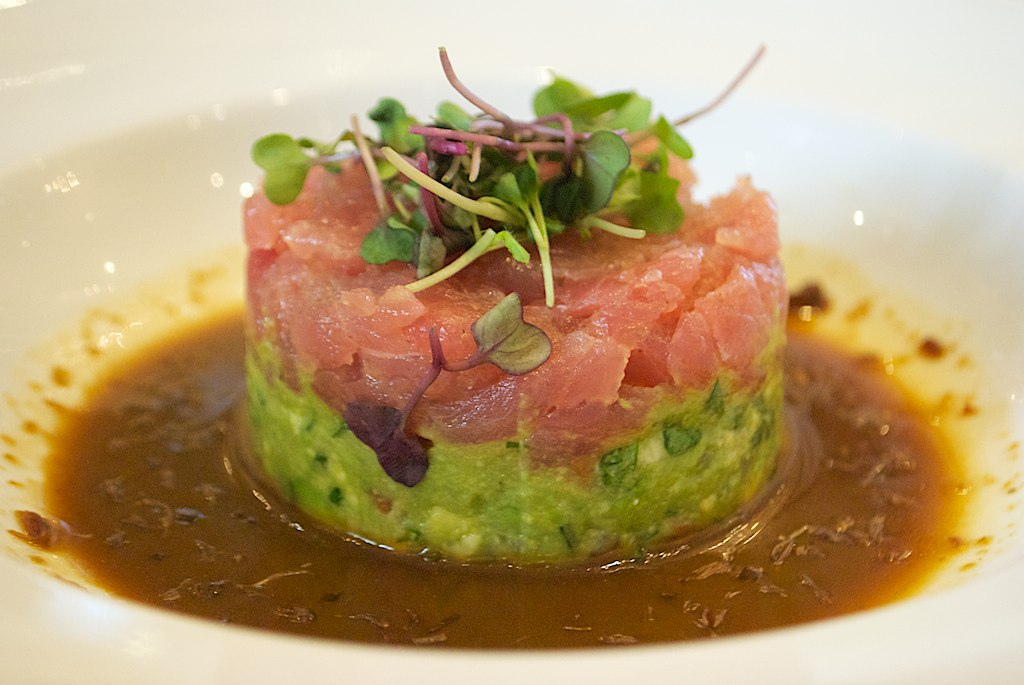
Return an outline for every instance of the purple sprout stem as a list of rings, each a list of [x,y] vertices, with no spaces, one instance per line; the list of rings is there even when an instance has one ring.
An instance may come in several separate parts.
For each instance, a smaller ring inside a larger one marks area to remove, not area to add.
[[[761,45],[740,71],[732,80],[716,97],[707,104],[696,110],[671,122],[673,127],[679,127],[717,108],[745,79],[764,55],[766,47]],[[625,135],[626,143],[633,145],[652,136],[653,130],[649,127],[643,130]]]
[[[456,75],[445,48],[441,47],[438,51],[443,70],[447,79],[454,89],[468,101],[493,118],[504,124],[507,135],[511,135],[513,120],[503,112],[477,96],[464,85]]]
[[[561,129],[564,133],[564,154],[563,164],[568,172],[570,172],[575,150],[575,139],[574,128],[571,120],[565,113],[555,113],[536,120],[537,124],[547,123],[549,121],[554,121],[561,124]]]
[[[540,120],[533,122],[514,122],[514,126],[517,131],[528,132],[539,136],[546,137],[558,140],[566,138],[567,133],[565,130],[541,124]],[[473,122],[473,126],[474,130],[486,130],[499,128],[502,126],[500,122],[484,119],[479,119]],[[581,132],[573,131],[572,134],[573,139],[578,142],[588,139],[592,134],[589,132]]]
[[[443,370],[450,372],[459,372],[468,370],[480,365],[488,361],[486,355],[478,350],[460,362],[450,362],[445,360],[443,366]]]
[[[465,155],[469,153],[469,148],[467,144],[463,142],[444,139],[437,137],[432,137],[428,139],[428,144],[431,150],[440,154],[445,155],[454,156]]]
[[[445,231],[445,227],[441,219],[436,196],[428,190],[422,186],[418,186],[421,204],[428,219],[435,235],[442,235]],[[419,152],[416,159],[417,166],[421,172],[428,175],[428,161],[425,152]]]
[[[428,337],[431,353],[431,365],[423,377],[422,377],[401,411],[401,426],[404,430],[405,422],[417,403],[421,400],[427,389],[431,386],[447,363],[443,351],[436,328],[430,327]]]
[[[680,126],[714,109],[730,95],[734,91],[753,69],[765,53],[766,47],[761,45],[740,71],[720,94],[708,104],[697,110],[672,122],[673,126]]]
[[[415,388],[401,411],[401,422],[400,426],[403,430],[406,421],[416,405],[423,397],[428,388],[435,382],[442,370],[450,372],[460,372],[479,366],[487,361],[486,355],[479,350],[460,362],[449,362],[443,351],[438,333],[435,327],[431,327],[428,332],[428,338],[431,354],[431,364],[428,369]]]
[[[520,142],[494,135],[427,126],[410,126],[409,131],[413,134],[421,135],[428,138],[442,138],[446,140],[468,142],[484,145],[488,145],[511,151],[523,151],[527,150],[540,151],[560,151],[564,147],[562,143],[551,141],[540,141]]]

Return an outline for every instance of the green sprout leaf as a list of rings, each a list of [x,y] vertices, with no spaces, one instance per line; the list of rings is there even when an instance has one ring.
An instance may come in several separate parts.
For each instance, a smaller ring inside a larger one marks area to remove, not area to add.
[[[583,181],[580,177],[573,174],[563,174],[547,181],[542,187],[540,197],[544,212],[546,216],[555,218],[565,223],[572,223],[580,213],[581,197],[583,190]]]
[[[614,130],[639,131],[649,126],[652,107],[651,101],[632,92],[621,92],[578,101],[567,107],[565,112],[570,118],[575,128],[581,131]]]
[[[561,113],[567,115],[577,131],[595,131],[604,129],[634,131],[642,130],[649,125],[652,107],[651,101],[632,92],[618,92],[596,97],[588,89],[558,76],[546,87],[537,92],[534,99],[534,111],[538,117]]]
[[[529,263],[530,259],[530,254],[516,239],[512,233],[506,230],[498,232],[495,236],[495,240],[503,243],[505,247],[514,259],[521,263]]]
[[[580,101],[593,97],[592,92],[587,89],[561,77],[556,77],[549,85],[537,91],[533,100],[533,108],[536,116],[541,117],[564,112]]]
[[[651,100],[630,92],[631,97],[622,105],[616,109],[604,123],[604,127],[613,130],[624,129],[628,131],[640,131],[647,127],[650,121],[652,106]]]
[[[676,129],[664,116],[660,116],[653,127],[653,134],[673,153],[683,159],[689,159],[693,157],[693,153],[692,149],[688,143]]]
[[[428,230],[423,230],[420,235],[417,258],[417,278],[423,278],[437,271],[444,266],[447,250],[443,240],[433,234]]]
[[[394,217],[380,223],[365,236],[360,249],[360,255],[368,264],[382,264],[392,261],[399,261],[410,262],[417,251],[417,236],[415,231]]]
[[[583,164],[581,177],[583,182],[580,198],[580,212],[585,213],[592,213],[604,207],[608,204],[620,175],[630,164],[630,149],[624,140],[618,135],[610,131],[597,131],[581,144],[580,154]]]
[[[510,171],[503,174],[498,178],[491,191],[493,196],[516,207],[522,207],[525,203],[524,196],[519,186],[515,173]]]
[[[345,131],[336,139],[330,142],[319,141],[306,137],[302,137],[295,140],[300,146],[314,151],[321,156],[328,156],[334,154],[342,141],[349,141],[353,140],[353,136],[351,132]]]
[[[680,182],[666,174],[643,171],[636,171],[623,185],[629,184],[633,190],[633,197],[619,208],[628,218],[631,226],[652,233],[670,233],[678,230],[684,218],[684,211],[677,198],[677,193]]]
[[[465,131],[470,129],[475,118],[457,105],[448,101],[443,101],[438,105],[437,112],[437,120],[439,124],[449,126],[454,129]]]
[[[518,375],[530,372],[538,367],[548,359],[552,349],[550,340],[543,330],[524,321],[521,301],[517,293],[511,293],[477,320],[472,327],[472,333],[478,347],[477,354],[509,374]]]
[[[492,190],[493,196],[522,210],[527,209],[532,196],[536,195],[538,191],[538,180],[536,170],[528,165],[523,165],[499,176]]]
[[[549,214],[565,223],[571,223],[583,215],[593,213],[607,206],[612,197],[621,174],[630,167],[630,149],[620,136],[610,131],[597,131],[579,146],[581,165],[580,174],[566,173],[548,180],[540,190],[539,198],[545,214]]]
[[[575,123],[583,123],[598,119],[600,116],[618,109],[623,106],[634,96],[630,92],[621,92],[597,97],[592,97],[578,100],[566,106],[564,112]]]
[[[493,188],[494,196],[498,201],[511,205],[519,210],[527,226],[528,235],[532,238],[537,247],[540,259],[545,293],[545,302],[549,307],[554,305],[554,292],[553,271],[551,266],[549,237],[541,199],[536,165],[532,155],[528,155],[527,164],[516,167],[514,171],[503,174],[498,180]]]
[[[383,144],[392,148],[403,154],[407,154],[422,147],[422,137],[409,133],[409,127],[417,123],[415,119],[407,115],[405,108],[400,102],[392,98],[382,98],[373,110],[368,113],[369,118],[378,124]]]
[[[271,202],[278,205],[286,205],[295,200],[300,193],[313,162],[300,143],[288,135],[279,133],[265,136],[255,142],[251,151],[252,160],[265,171],[264,186],[264,193]]]

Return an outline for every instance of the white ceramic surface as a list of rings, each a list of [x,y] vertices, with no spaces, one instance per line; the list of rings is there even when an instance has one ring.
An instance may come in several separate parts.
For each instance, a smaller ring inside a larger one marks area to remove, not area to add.
[[[0,0],[0,392],[17,398],[44,348],[91,308],[123,301],[143,284],[238,242],[240,189],[257,178],[247,148],[258,135],[278,129],[327,136],[384,93],[400,97],[420,112],[448,93],[433,52],[446,44],[464,81],[495,102],[519,104],[552,67],[602,90],[634,85],[670,114],[700,105],[764,42],[768,57],[736,97],[685,132],[699,153],[696,163],[708,191],[725,187],[736,173],[749,173],[779,198],[785,242],[829,248],[860,268],[871,283],[894,290],[937,316],[978,363],[976,396],[992,418],[974,439],[973,470],[993,477],[975,516],[999,541],[975,573],[894,605],[842,619],[742,637],[652,648],[544,653],[449,652],[374,648],[290,638],[218,626],[121,602],[56,581],[12,554],[0,558],[0,683],[34,683],[453,682],[546,682],[691,681],[787,683],[1024,682],[1024,546],[1018,538],[1020,465],[1008,457],[1007,446],[1024,434],[1024,273],[1024,132],[1024,2],[1014,0],[828,3],[800,1],[496,3],[210,2]],[[1,528],[11,527],[12,488],[0,489]],[[6,402],[0,429],[17,426],[16,401]]]

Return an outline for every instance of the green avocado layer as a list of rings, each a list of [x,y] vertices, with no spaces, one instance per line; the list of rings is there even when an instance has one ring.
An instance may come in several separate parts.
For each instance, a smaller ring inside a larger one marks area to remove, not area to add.
[[[708,391],[692,391],[681,401],[662,401],[652,413],[649,427],[641,433],[623,437],[622,444],[597,458],[593,472],[584,478],[566,468],[535,466],[523,441],[462,444],[435,442],[429,453],[429,467],[423,480],[412,488],[393,482],[382,470],[373,451],[355,437],[340,416],[307,385],[297,392],[280,378],[277,352],[264,343],[251,344],[246,358],[252,451],[258,468],[289,502],[326,524],[381,545],[412,552],[427,552],[457,559],[499,559],[519,563],[580,559],[617,549],[630,556],[681,531],[704,527],[729,515],[750,499],[773,471],[781,439],[782,405],[782,371],[773,369],[756,392],[730,391],[728,381],[721,377]]]

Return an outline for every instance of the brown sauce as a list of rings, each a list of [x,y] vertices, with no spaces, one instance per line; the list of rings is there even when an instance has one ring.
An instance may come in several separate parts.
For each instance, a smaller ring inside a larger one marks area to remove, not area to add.
[[[836,616],[891,601],[911,593],[954,549],[958,474],[939,440],[869,358],[851,358],[793,331],[787,355],[787,391],[792,435],[789,473],[803,473],[781,483],[782,505],[765,507],[737,529],[722,528],[711,541],[687,541],[642,559],[604,566],[514,569],[498,565],[454,564],[398,555],[334,535],[254,488],[235,458],[235,408],[243,395],[241,320],[230,318],[182,332],[124,366],[94,390],[83,410],[65,411],[47,475],[47,511],[63,522],[59,545],[105,590],[134,600],[227,623],[363,642],[469,647],[543,648],[662,642],[738,633]]]

